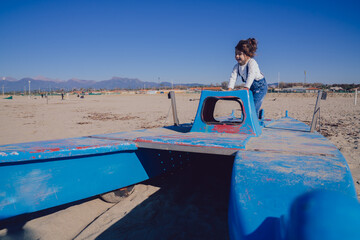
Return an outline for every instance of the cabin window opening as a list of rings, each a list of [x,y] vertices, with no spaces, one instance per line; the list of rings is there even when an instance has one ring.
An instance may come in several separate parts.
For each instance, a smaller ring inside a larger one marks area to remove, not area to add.
[[[213,124],[239,125],[243,123],[245,117],[243,104],[240,98],[236,97],[209,97],[204,100],[204,103],[202,109],[202,119],[206,124],[210,124],[215,125]]]

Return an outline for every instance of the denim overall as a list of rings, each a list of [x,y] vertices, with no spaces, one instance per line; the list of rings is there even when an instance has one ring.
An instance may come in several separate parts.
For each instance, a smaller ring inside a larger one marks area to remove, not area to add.
[[[250,88],[250,90],[253,94],[254,103],[256,112],[258,117],[259,117],[259,114],[260,108],[267,92],[268,88],[267,82],[266,82],[265,78],[263,78],[259,80],[254,80]],[[242,79],[242,80],[245,84],[246,81],[245,80],[240,74],[240,71],[238,71],[238,75],[240,75]],[[248,73],[248,66],[247,64],[246,71],[246,76]]]

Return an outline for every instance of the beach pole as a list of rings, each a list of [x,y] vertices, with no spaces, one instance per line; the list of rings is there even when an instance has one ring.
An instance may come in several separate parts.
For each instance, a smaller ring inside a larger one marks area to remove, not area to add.
[[[318,94],[316,102],[314,111],[312,120],[311,125],[310,132],[314,132],[317,124],[317,122],[320,116],[320,101],[322,93],[321,89],[320,91],[319,89]]]
[[[177,114],[176,102],[175,97],[175,93],[174,91],[170,91],[168,95],[168,98],[171,99],[171,103],[173,115],[174,124],[175,126],[179,126],[179,122]]]
[[[278,94],[280,91],[280,72],[278,72],[278,87],[277,85],[278,89]]]
[[[357,103],[357,93],[358,93],[357,89],[355,89],[355,94],[354,103],[355,107]]]
[[[4,83],[2,86],[2,92],[3,94],[2,95],[4,96]],[[5,79],[7,78],[3,77],[2,80],[5,81]]]
[[[31,97],[30,94],[30,85],[31,81],[30,80],[28,81],[29,85],[29,99]]]

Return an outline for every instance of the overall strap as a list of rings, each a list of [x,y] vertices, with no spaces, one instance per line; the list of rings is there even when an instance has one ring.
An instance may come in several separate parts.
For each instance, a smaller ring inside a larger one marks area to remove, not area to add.
[[[246,77],[247,79],[249,68],[249,66],[247,62],[246,71]],[[240,74],[239,68],[238,70],[238,74],[242,79],[242,80],[245,84],[246,81]]]

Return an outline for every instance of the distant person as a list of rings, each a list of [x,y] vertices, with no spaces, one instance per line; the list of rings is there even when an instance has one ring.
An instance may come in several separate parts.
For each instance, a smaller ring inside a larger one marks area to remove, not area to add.
[[[257,40],[253,38],[250,38],[246,40],[240,40],[235,49],[235,58],[238,63],[234,67],[229,80],[228,89],[233,90],[238,76],[240,76],[245,85],[243,88],[251,91],[253,95],[254,102],[257,115],[259,117],[260,108],[267,92],[268,86],[264,76],[260,71],[259,67],[257,63],[253,58],[257,49]]]

